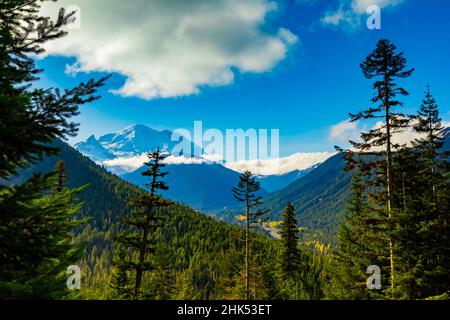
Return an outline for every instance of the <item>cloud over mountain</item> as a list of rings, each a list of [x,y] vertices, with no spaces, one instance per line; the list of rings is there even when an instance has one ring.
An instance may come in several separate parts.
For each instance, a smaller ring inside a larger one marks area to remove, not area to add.
[[[53,55],[75,56],[77,60],[76,64],[66,68],[66,72],[72,76],[79,72],[101,71],[106,72],[116,72],[126,77],[125,84],[113,92],[125,96],[132,96],[148,99],[175,97],[199,93],[202,86],[218,86],[230,84],[234,79],[234,69],[241,72],[260,73],[269,71],[284,59],[290,46],[297,42],[297,37],[287,29],[281,28],[273,30],[266,28],[266,19],[269,14],[277,10],[277,4],[269,0],[192,0],[188,1],[168,0],[135,0],[131,6],[128,1],[116,0],[61,0],[56,3],[46,2],[42,12],[52,17],[56,16],[59,7],[72,8],[79,6],[79,29],[71,29],[67,37],[46,44],[47,53]]]
[[[318,152],[314,153],[297,153],[287,157],[259,160],[244,160],[231,163],[226,163],[225,166],[230,169],[238,172],[242,172],[248,170],[257,175],[282,175],[297,170],[304,170],[326,160],[335,154],[334,153],[326,152]]]

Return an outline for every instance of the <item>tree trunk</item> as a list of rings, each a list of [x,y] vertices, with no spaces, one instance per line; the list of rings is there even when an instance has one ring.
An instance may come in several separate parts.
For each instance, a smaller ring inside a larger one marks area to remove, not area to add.
[[[250,210],[249,205],[250,207],[249,200],[249,196],[247,193],[246,200],[246,248],[245,269],[246,294],[246,300],[249,300],[250,294],[249,288],[249,284],[250,278],[249,279],[250,257],[249,245],[250,227]]]
[[[403,207],[405,215],[407,211],[406,191],[406,184],[405,177],[406,179],[406,174],[407,173],[403,172],[402,177],[402,189]]]
[[[387,80],[387,73],[384,77],[385,92],[385,96],[384,100],[385,108],[386,133],[387,143],[386,151],[387,161],[387,203],[388,215],[390,221],[392,218],[393,190],[392,185],[392,161],[391,138],[390,115],[389,94]],[[390,265],[391,291],[392,298],[394,298],[395,286],[395,268],[394,261],[393,242],[391,236],[389,236],[389,255]]]
[[[438,202],[437,196],[437,192],[435,182],[435,169],[434,158],[432,161],[431,178],[432,176],[432,189],[433,203],[432,203],[434,211],[436,212],[437,206],[437,200]]]
[[[435,174],[436,170],[435,165],[435,154],[433,144],[433,140],[434,134],[432,126],[432,120],[431,122],[432,117],[433,116],[429,115],[429,142],[431,161],[431,172],[432,192],[432,196],[433,202],[432,204],[434,212],[436,212],[437,206],[437,192],[435,182]]]
[[[142,246],[140,250],[139,263],[138,267],[136,269],[136,279],[134,291],[134,297],[133,295],[134,300],[139,300],[139,296],[142,279],[143,271],[143,267],[145,260],[145,253],[147,245],[148,232],[148,228],[145,228],[144,231],[142,242]]]

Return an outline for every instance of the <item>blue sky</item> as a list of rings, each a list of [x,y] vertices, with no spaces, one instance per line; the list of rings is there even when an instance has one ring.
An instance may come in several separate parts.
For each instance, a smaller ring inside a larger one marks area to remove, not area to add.
[[[191,94],[146,98],[116,94],[110,91],[120,89],[127,80],[127,76],[118,72],[113,72],[113,77],[101,91],[102,99],[81,108],[81,115],[75,120],[81,123],[79,136],[70,142],[82,140],[93,134],[97,136],[122,129],[131,124],[146,124],[157,129],[191,128],[195,120],[202,120],[205,128],[217,128],[221,130],[237,128],[280,128],[282,157],[298,152],[332,151],[338,141],[330,136],[330,128],[348,118],[348,114],[368,106],[371,95],[371,83],[362,76],[359,65],[374,47],[378,39],[387,38],[394,42],[407,57],[409,66],[416,68],[414,75],[401,83],[412,94],[404,99],[406,112],[414,112],[420,104],[426,85],[430,83],[433,95],[437,98],[444,120],[450,121],[450,40],[450,20],[447,16],[450,9],[450,2],[443,0],[420,1],[416,0],[382,1],[382,19],[381,30],[370,30],[365,27],[366,13],[356,12],[352,1],[299,0],[278,1],[275,9],[269,9],[257,27],[262,34],[256,40],[264,39],[265,35],[274,37],[282,27],[298,39],[286,44],[286,53],[281,57],[274,58],[275,63],[261,71],[246,71],[242,65],[228,67],[235,76],[225,84],[199,85],[199,91]],[[82,81],[105,74],[101,67],[88,66],[83,55],[68,51],[63,52],[50,48],[48,56],[38,62],[38,66],[46,70],[39,85],[46,86],[70,87]],[[362,25],[347,24],[342,20],[336,25],[323,23],[324,16],[336,13],[340,9],[356,18]],[[74,78],[65,72],[67,66],[78,62],[86,66]],[[89,13],[82,12],[84,17],[89,18]],[[180,60],[185,52],[180,49]]]

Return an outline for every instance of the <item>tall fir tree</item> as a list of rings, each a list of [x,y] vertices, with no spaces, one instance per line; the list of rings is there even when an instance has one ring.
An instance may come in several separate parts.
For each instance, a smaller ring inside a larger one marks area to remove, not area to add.
[[[297,221],[295,217],[295,209],[292,203],[288,203],[285,209],[283,214],[280,234],[281,238],[281,257],[280,264],[283,274],[288,277],[298,271],[300,255],[299,242],[299,229]]]
[[[49,145],[56,138],[63,138],[76,135],[78,125],[69,119],[77,115],[79,106],[97,99],[96,92],[98,88],[102,86],[107,78],[102,78],[97,81],[91,80],[72,89],[68,89],[63,92],[58,89],[39,89],[33,86],[42,70],[36,68],[32,55],[44,54],[43,43],[63,37],[67,34],[62,29],[73,20],[75,12],[67,12],[62,8],[56,21],[40,15],[40,8],[43,1],[17,0],[13,1],[1,1],[0,6],[0,75],[0,108],[1,112],[0,141],[0,148],[2,152],[0,159],[0,178],[6,179],[10,175],[17,172],[18,167],[27,167],[27,162],[40,160],[44,155],[55,154],[59,151]]]
[[[270,211],[266,210],[261,210],[257,208],[262,204],[262,197],[257,194],[261,187],[255,176],[250,171],[246,171],[240,175],[240,179],[237,186],[232,189],[234,197],[240,202],[244,202],[245,216],[245,243],[246,247],[245,254],[245,297],[248,301],[250,298],[250,273],[251,267],[250,263],[251,259],[251,247],[250,230],[256,227],[263,217],[265,215]]]
[[[55,22],[41,15],[40,10],[43,1],[16,0],[0,2],[0,146],[2,152],[0,159],[0,241],[2,245],[0,251],[0,263],[2,267],[0,278],[1,295],[7,297],[21,297],[36,296],[38,291],[45,297],[58,297],[57,293],[50,290],[49,285],[61,270],[64,261],[73,260],[69,257],[76,249],[71,244],[71,229],[78,225],[71,217],[79,210],[80,206],[76,201],[76,194],[81,190],[69,190],[62,187],[62,183],[56,188],[58,192],[51,192],[55,188],[53,175],[35,175],[23,184],[13,186],[8,182],[12,175],[18,175],[19,169],[24,168],[48,155],[58,154],[58,149],[49,145],[57,138],[64,139],[77,133],[77,124],[70,121],[71,117],[77,115],[79,106],[97,99],[96,90],[104,84],[106,77],[97,81],[91,80],[72,89],[65,90],[37,88],[35,83],[42,70],[36,68],[33,56],[44,53],[43,44],[66,35],[62,28],[72,21],[75,13],[61,9]],[[58,290],[65,287],[62,282]]]
[[[384,271],[385,262],[384,258],[387,254],[385,247],[386,241],[380,234],[383,219],[377,211],[371,210],[368,198],[367,186],[365,180],[366,170],[371,166],[365,166],[364,162],[359,160],[355,161],[355,155],[347,154],[346,156],[349,162],[346,169],[353,172],[352,183],[351,181],[352,198],[347,207],[347,213],[340,225],[337,236],[338,244],[338,249],[333,256],[328,272],[330,279],[325,288],[327,298],[351,300],[356,299],[368,299],[377,297],[377,291],[370,292],[367,288],[366,280],[368,276],[366,272],[368,266],[373,265],[382,266]]]
[[[418,122],[414,127],[414,131],[424,136],[424,137],[417,139],[413,142],[413,146],[421,153],[421,157],[428,169],[431,183],[432,207],[436,210],[438,205],[436,179],[437,163],[439,155],[439,150],[443,147],[444,142],[440,134],[444,128],[439,113],[438,106],[435,99],[432,95],[429,86],[428,86],[421,106],[418,111],[418,115],[416,118]]]
[[[281,247],[279,261],[281,272],[281,277],[284,283],[288,284],[289,288],[294,290],[294,298],[298,299],[301,285],[301,261],[302,259],[299,247],[300,236],[299,238],[299,229],[297,221],[295,217],[295,209],[292,203],[288,203],[283,214],[280,234],[281,238]]]
[[[360,135],[363,142],[358,143],[352,142],[354,148],[363,153],[382,147],[385,151],[385,160],[373,160],[373,168],[384,175],[384,179],[377,179],[384,192],[380,195],[379,204],[384,204],[386,208],[387,224],[392,225],[394,217],[394,209],[393,153],[402,146],[393,141],[393,135],[407,128],[410,124],[410,117],[404,114],[395,111],[394,109],[404,104],[396,97],[409,95],[405,89],[397,85],[396,80],[410,77],[415,69],[407,69],[406,65],[407,61],[402,52],[397,53],[397,47],[388,40],[384,39],[377,42],[376,48],[365,60],[361,65],[362,72],[367,79],[375,79],[373,84],[374,94],[371,102],[376,105],[356,114],[350,114],[352,123],[364,119],[381,119],[384,123]],[[391,297],[395,296],[395,245],[389,232],[393,230],[387,230],[388,236]]]
[[[149,256],[155,253],[156,244],[154,235],[157,229],[163,226],[164,218],[161,212],[162,208],[172,205],[172,202],[161,197],[158,193],[161,190],[168,190],[167,184],[162,180],[168,173],[162,171],[165,166],[163,162],[166,157],[159,149],[147,155],[149,160],[146,164],[147,168],[141,175],[149,178],[149,183],[147,184],[148,192],[140,195],[132,200],[132,204],[135,208],[129,217],[124,218],[124,223],[137,229],[137,232],[123,233],[116,237],[117,241],[137,251],[137,259],[130,258],[126,263],[131,271],[135,271],[135,282],[134,286],[133,299],[138,300],[144,296],[141,289],[143,276],[144,272],[151,271],[154,267],[153,262],[149,260]]]
[[[404,288],[400,292],[405,299],[420,299],[444,295],[450,291],[450,251],[448,247],[449,239],[449,192],[448,165],[447,155],[442,150],[444,143],[441,135],[444,128],[441,121],[437,104],[428,87],[422,104],[418,111],[417,122],[413,129],[420,134],[420,138],[414,140],[412,149],[404,148],[397,156],[397,163],[399,174],[397,181],[402,190],[397,197],[398,206],[403,208],[399,223],[401,227],[397,235],[401,260],[403,264],[401,279]]]

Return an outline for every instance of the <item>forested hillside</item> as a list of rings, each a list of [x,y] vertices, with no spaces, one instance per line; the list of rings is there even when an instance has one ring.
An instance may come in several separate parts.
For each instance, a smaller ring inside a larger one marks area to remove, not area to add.
[[[22,172],[20,178],[11,182],[19,183],[32,175],[33,172],[51,172],[58,160],[63,160],[68,170],[68,186],[75,188],[88,184],[88,187],[79,194],[79,199],[84,203],[79,215],[89,218],[89,223],[78,230],[77,238],[87,243],[87,248],[83,255],[83,266],[82,271],[85,276],[83,280],[88,286],[80,295],[87,298],[107,298],[109,282],[112,269],[113,249],[113,237],[119,228],[124,215],[130,212],[129,200],[142,190],[112,175],[66,144],[58,140],[53,145],[61,150],[60,156],[52,156]],[[233,227],[205,216],[183,205],[174,205],[167,212],[168,221],[161,232],[162,247],[165,252],[167,268],[174,272],[167,275],[169,283],[165,283],[169,297],[207,299],[218,295],[218,286],[227,286],[221,281],[230,280],[238,276],[238,270],[234,270],[229,266],[242,264],[242,232],[238,227]],[[270,247],[270,240],[260,239]]]
[[[270,216],[277,221],[283,210],[283,204],[290,202],[297,208],[296,214],[301,227],[305,228],[304,233],[305,237],[327,242],[334,242],[337,229],[345,210],[346,205],[350,197],[349,185],[351,180],[351,174],[343,171],[345,163],[343,158],[343,154],[339,154],[329,159],[308,174],[279,191],[269,195],[264,205],[271,210]]]
[[[232,226],[201,214],[184,205],[175,204],[163,213],[168,219],[158,234],[159,243],[157,248],[162,251],[163,260],[164,267],[148,275],[145,284],[155,299],[179,298],[184,299],[242,298],[241,269],[244,259],[244,232],[240,227]],[[123,217],[130,212],[129,200],[142,190],[109,173],[68,145],[58,140],[52,145],[60,149],[60,156],[51,156],[22,172],[19,178],[12,179],[11,183],[19,183],[31,176],[33,172],[51,172],[58,161],[63,160],[68,170],[68,185],[72,188],[88,185],[77,197],[84,203],[79,215],[90,219],[87,224],[77,229],[76,238],[87,245],[82,257],[83,288],[77,296],[79,298],[116,298],[110,288],[111,275],[115,273],[112,266],[115,245],[113,239],[118,230],[123,228],[122,221]],[[258,272],[257,297],[261,299],[269,299],[277,297],[268,294],[281,289],[274,285],[277,270],[278,248],[277,241],[261,235],[255,235],[256,239],[255,243],[256,259],[267,268]],[[320,294],[319,283],[317,278],[313,287]],[[161,285],[165,289],[161,293]]]
[[[350,198],[351,192],[350,188],[351,174],[343,170],[345,165],[344,154],[337,154],[324,162],[287,186],[280,190],[266,195],[263,206],[269,210],[268,218],[272,221],[280,221],[281,216],[284,209],[284,204],[291,202],[296,208],[295,213],[302,231],[303,240],[308,241],[316,241],[326,244],[336,244],[336,233],[346,211],[346,206]],[[236,212],[240,211],[240,207],[236,205],[229,209],[216,212],[216,215],[230,222],[235,220]]]

